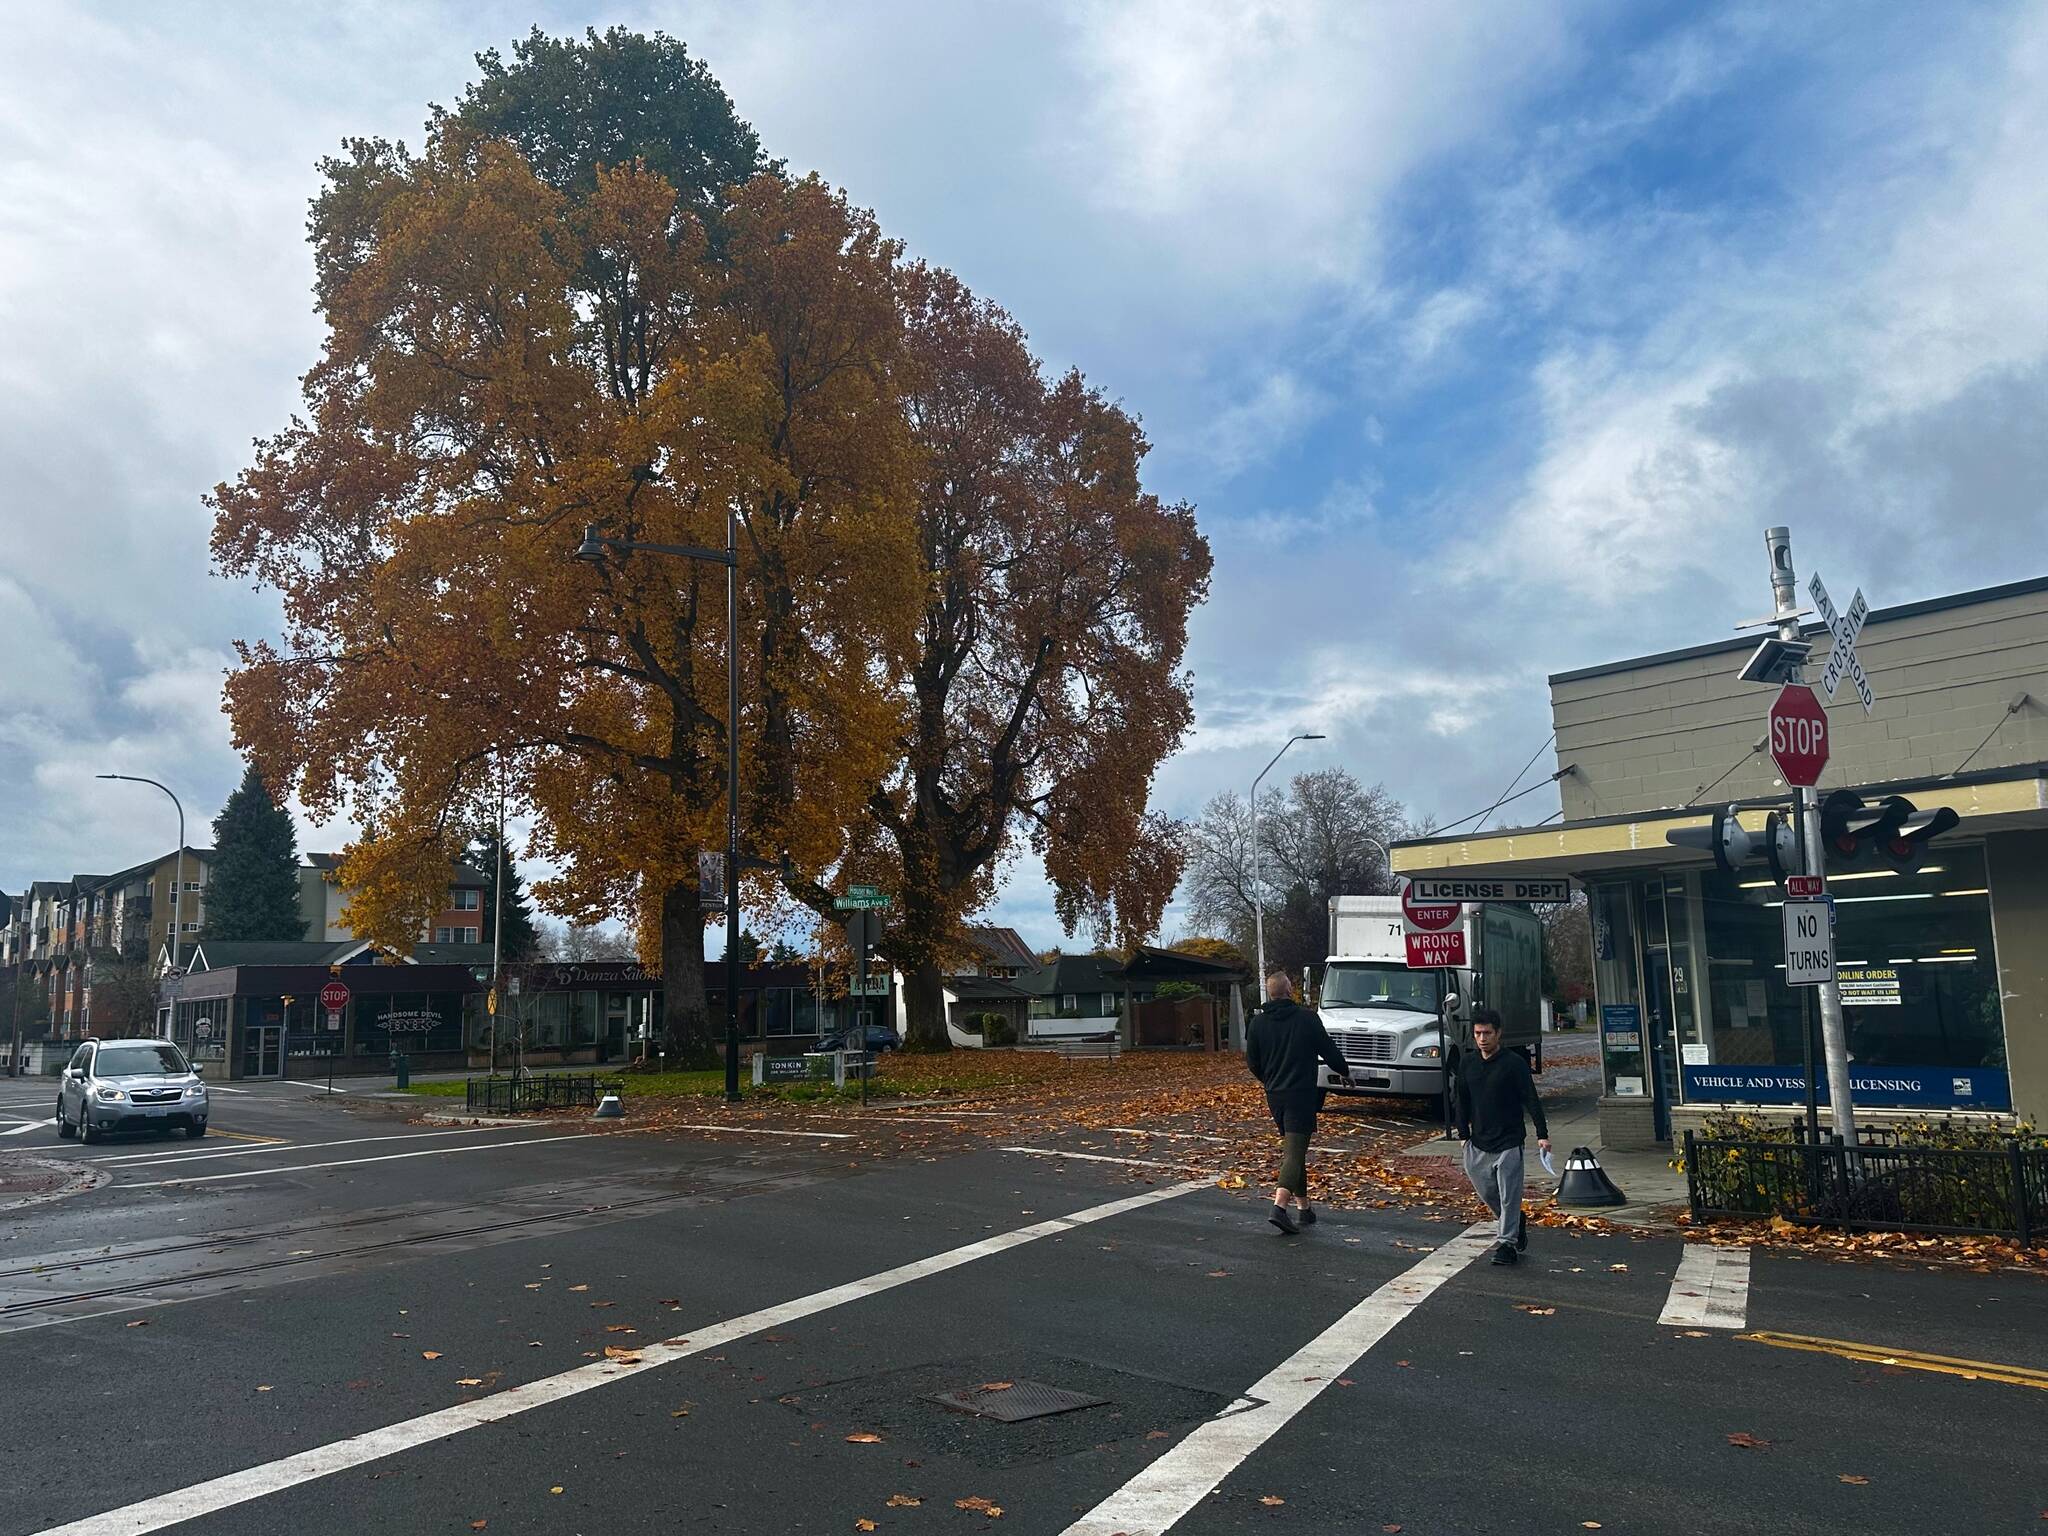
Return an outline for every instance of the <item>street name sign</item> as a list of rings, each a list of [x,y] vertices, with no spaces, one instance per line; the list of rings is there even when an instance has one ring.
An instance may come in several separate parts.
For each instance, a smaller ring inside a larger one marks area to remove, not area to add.
[[[845,895],[835,898],[835,910],[848,911],[888,908],[892,900],[875,886],[857,884],[850,886]]]
[[[1442,876],[1418,875],[1410,878],[1409,888],[1418,903],[1443,903],[1512,902],[1538,904],[1559,904],[1571,901],[1571,881],[1566,877],[1505,876],[1491,877]]]
[[[1829,736],[1827,715],[1810,688],[1802,684],[1787,684],[1776,697],[1769,711],[1767,738],[1771,755],[1786,784],[1804,788],[1814,787],[1829,758]]]
[[[1831,915],[1827,900],[1789,899],[1782,904],[1786,981],[1790,986],[1815,986],[1833,982],[1836,978]]]
[[[1407,963],[1410,968],[1462,967],[1468,964],[1462,905],[1458,903],[1425,902],[1416,898],[1415,881],[1404,882],[1401,899]]]
[[[1822,677],[1822,690],[1832,702],[1845,673],[1853,683],[1863,708],[1869,713],[1874,707],[1874,693],[1857,657],[1856,645],[1868,613],[1868,607],[1860,588],[1856,590],[1846,614],[1837,612],[1817,573],[1809,581],[1809,591],[1814,600],[1815,610],[1833,635],[1833,646]]]

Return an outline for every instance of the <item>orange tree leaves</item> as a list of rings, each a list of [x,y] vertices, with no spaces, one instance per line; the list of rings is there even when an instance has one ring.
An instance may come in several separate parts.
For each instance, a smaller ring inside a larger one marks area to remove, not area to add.
[[[237,742],[321,816],[349,809],[365,829],[344,867],[359,930],[406,949],[437,867],[501,789],[534,812],[533,850],[561,871],[537,891],[551,909],[581,921],[631,911],[668,977],[666,1027],[682,1049],[704,1038],[696,851],[721,846],[726,725],[723,571],[643,553],[594,569],[568,559],[586,523],[628,540],[722,547],[728,508],[740,521],[743,800],[749,841],[803,863],[835,849],[894,747],[900,711],[890,677],[908,651],[919,581],[910,498],[912,450],[889,380],[900,346],[894,245],[821,184],[762,176],[735,190],[720,253],[663,178],[635,164],[599,172],[592,187],[563,193],[540,182],[514,148],[442,118],[422,155],[366,144],[331,164],[312,222],[327,346],[305,381],[305,417],[259,446],[253,466],[213,495],[218,568],[277,589],[286,615],[282,645],[246,644],[227,691]]]
[[[900,893],[884,952],[907,971],[911,1044],[945,1048],[942,977],[958,949],[964,919],[987,902],[1003,860],[1025,839],[1043,859],[1067,931],[1085,924],[1129,944],[1149,934],[1180,875],[1180,847],[1171,824],[1146,810],[1152,775],[1192,720],[1187,680],[1179,671],[1189,611],[1205,595],[1211,559],[1188,507],[1161,505],[1139,482],[1146,441],[1132,417],[1071,373],[1048,384],[1011,318],[946,274],[916,266],[901,284],[908,321],[905,405],[920,454],[917,515],[926,585],[907,680],[911,703],[900,756],[872,786],[868,826],[850,830],[842,867]],[[792,882],[793,893],[823,914],[831,893],[817,882]]]

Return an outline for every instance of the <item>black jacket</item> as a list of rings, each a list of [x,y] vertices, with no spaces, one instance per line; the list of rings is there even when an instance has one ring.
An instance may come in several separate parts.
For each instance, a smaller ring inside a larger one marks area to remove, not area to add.
[[[1474,1050],[1462,1054],[1454,1083],[1454,1121],[1457,1131],[1481,1151],[1498,1152],[1521,1147],[1525,1138],[1524,1110],[1532,1117],[1538,1137],[1548,1139],[1547,1123],[1526,1059],[1518,1052],[1503,1048],[1489,1061]]]
[[[1250,1025],[1246,1055],[1248,1067],[1270,1095],[1319,1088],[1316,1066],[1319,1060],[1348,1081],[1346,1062],[1317,1014],[1288,998],[1268,1002]]]

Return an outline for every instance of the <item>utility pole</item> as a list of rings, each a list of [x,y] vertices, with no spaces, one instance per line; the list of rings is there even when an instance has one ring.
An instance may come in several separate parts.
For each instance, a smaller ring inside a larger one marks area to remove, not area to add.
[[[504,870],[504,794],[501,768],[495,845],[496,861],[493,891],[494,906],[492,975],[490,992],[489,1025],[490,1057],[489,1074],[495,1077],[497,1069],[497,1009],[501,1000],[499,991],[502,935],[502,897]]]
[[[1819,986],[1822,1039],[1834,1131],[1850,1150],[1852,1161],[1857,1144],[1844,1021],[1839,984],[1831,980]],[[1800,640],[1799,609],[1789,527],[1778,526],[1765,531],[1779,637],[1794,644]],[[1825,848],[1821,835],[1818,791],[1813,787],[1792,788],[1806,873],[1825,877]],[[1790,681],[1801,681],[1796,673]]]
[[[1252,893],[1255,916],[1255,939],[1257,975],[1255,979],[1255,993],[1263,1003],[1266,971],[1263,928],[1262,876],[1258,795],[1261,781],[1296,742],[1325,739],[1323,733],[1299,733],[1290,738],[1253,780],[1251,792],[1252,870]]]

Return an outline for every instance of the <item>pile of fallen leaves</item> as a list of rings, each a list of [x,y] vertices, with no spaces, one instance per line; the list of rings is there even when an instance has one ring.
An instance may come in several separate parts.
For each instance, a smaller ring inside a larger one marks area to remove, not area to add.
[[[1782,1248],[1842,1259],[1886,1258],[1960,1267],[1983,1273],[2006,1266],[2048,1271],[2048,1243],[2025,1246],[2010,1238],[1954,1234],[1938,1235],[1889,1231],[1849,1231],[1792,1222],[1782,1217],[1749,1221],[1725,1219],[1697,1223],[1688,1212],[1676,1216],[1676,1223],[1708,1242]]]

